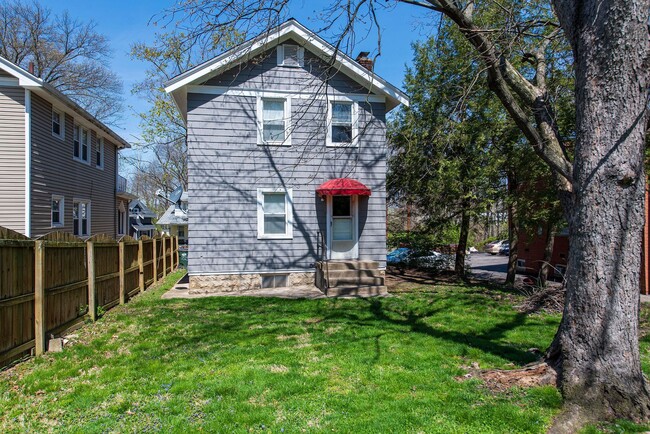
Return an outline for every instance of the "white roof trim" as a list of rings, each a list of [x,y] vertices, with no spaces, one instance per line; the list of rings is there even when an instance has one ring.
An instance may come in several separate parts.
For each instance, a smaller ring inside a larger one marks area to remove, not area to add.
[[[87,120],[94,126],[110,137],[117,147],[122,148],[131,148],[130,144],[111,129],[53,86],[49,84],[8,60],[0,56],[0,69],[5,71],[17,79],[19,86],[35,91],[38,95],[50,100],[56,101],[53,105],[60,109],[64,109],[66,106]]]
[[[296,39],[311,51],[323,58],[332,57],[335,53],[335,48],[296,21],[291,19],[270,32],[263,34],[185,72],[165,83],[165,91],[172,94],[177,104],[184,102],[183,95],[179,95],[180,91],[186,92],[185,86],[195,84],[200,80],[217,74],[232,66],[247,60],[291,37]],[[391,109],[400,104],[409,105],[409,97],[399,89],[377,75],[371,72],[343,53],[338,51],[334,65],[343,73],[349,76],[374,92],[381,93],[388,98],[387,104]]]

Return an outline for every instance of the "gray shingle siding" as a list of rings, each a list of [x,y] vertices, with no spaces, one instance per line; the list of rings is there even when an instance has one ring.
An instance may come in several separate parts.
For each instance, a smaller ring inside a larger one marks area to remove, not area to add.
[[[326,224],[326,204],[315,194],[315,189],[323,182],[333,178],[348,177],[359,180],[372,189],[371,198],[360,198],[359,215],[359,254],[362,259],[374,259],[385,265],[385,180],[386,160],[384,103],[359,103],[360,140],[359,147],[339,148],[325,146],[326,99],[292,98],[292,146],[257,146],[256,101],[255,96],[241,96],[188,93],[189,213],[189,272],[194,275],[220,273],[255,272],[277,270],[311,270],[315,261],[319,259],[316,248],[318,231],[324,233]],[[325,87],[320,78],[326,66],[306,51],[306,68],[276,67],[275,49],[260,62],[235,68],[217,77],[207,80],[206,84],[251,89],[299,91],[325,94]],[[283,186],[293,190],[294,219],[293,240],[257,240],[257,188],[277,188]],[[352,80],[337,73],[332,87],[327,87],[327,93],[369,93]]]

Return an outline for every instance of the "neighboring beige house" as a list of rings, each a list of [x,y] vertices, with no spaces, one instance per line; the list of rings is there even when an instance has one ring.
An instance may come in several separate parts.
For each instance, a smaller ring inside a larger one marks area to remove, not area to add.
[[[0,56],[0,225],[32,237],[40,236],[53,231],[64,231],[83,237],[99,233],[105,233],[115,237],[125,233],[128,222],[128,201],[134,197],[126,192],[126,180],[118,175],[118,151],[131,145],[67,97],[37,77]]]

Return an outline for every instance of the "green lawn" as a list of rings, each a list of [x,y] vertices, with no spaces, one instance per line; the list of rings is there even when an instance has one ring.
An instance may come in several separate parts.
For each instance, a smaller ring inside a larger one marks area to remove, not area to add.
[[[457,381],[466,372],[462,367],[476,362],[482,367],[515,367],[534,360],[528,348],[546,348],[559,322],[559,315],[522,315],[511,307],[516,298],[504,292],[477,287],[421,285],[418,289],[382,299],[293,300],[221,297],[187,300],[160,300],[164,287],[146,293],[79,331],[79,342],[61,353],[30,360],[0,374],[0,432],[258,432],[460,432],[542,432],[561,405],[559,393],[550,387],[494,393],[484,388],[479,380]]]

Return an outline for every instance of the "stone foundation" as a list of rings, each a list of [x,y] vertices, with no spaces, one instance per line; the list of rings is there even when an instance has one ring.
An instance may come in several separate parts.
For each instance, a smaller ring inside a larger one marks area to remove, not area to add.
[[[285,274],[283,273],[257,273],[253,274],[234,274],[212,275],[191,275],[189,278],[189,294],[195,294],[222,293],[241,292],[252,291],[261,289],[262,274]],[[315,272],[303,272],[301,273],[288,273],[288,287],[305,286],[314,286]]]

